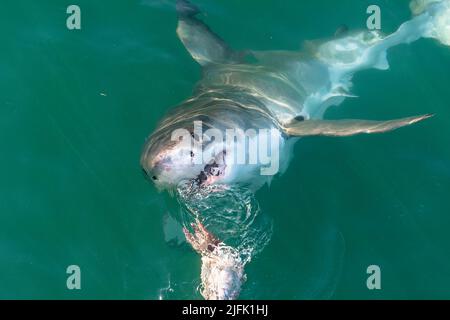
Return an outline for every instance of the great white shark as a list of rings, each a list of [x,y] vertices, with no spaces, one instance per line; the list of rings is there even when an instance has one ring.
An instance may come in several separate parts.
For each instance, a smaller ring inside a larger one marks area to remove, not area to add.
[[[192,96],[167,114],[147,140],[143,149],[140,162],[145,172],[160,190],[175,190],[184,184],[200,190],[210,186],[220,186],[214,192],[225,192],[229,186],[237,184],[246,186],[250,190],[254,191],[270,181],[275,173],[283,173],[290,162],[292,146],[299,138],[318,135],[336,137],[387,132],[419,122],[432,116],[428,114],[389,120],[371,120],[353,119],[329,120],[323,118],[330,106],[338,106],[347,98],[354,97],[351,93],[352,79],[357,71],[373,68],[383,70],[388,69],[387,50],[394,46],[415,41],[421,38],[433,38],[445,45],[450,45],[450,0],[417,0],[411,2],[412,18],[400,26],[396,32],[387,35],[371,30],[350,31],[346,30],[329,39],[311,41],[300,51],[274,51],[234,50],[198,18],[200,10],[188,1],[178,0],[177,5],[178,21],[177,34],[191,56],[202,68],[202,78],[197,85]],[[245,278],[240,260],[199,222],[184,229],[187,240],[202,256],[203,263],[202,268],[203,296],[208,299],[234,299],[238,297],[241,285]],[[266,161],[256,150],[264,141]],[[229,129],[236,130],[231,133],[233,144],[217,139],[229,136]],[[240,151],[244,151],[243,162],[236,161]],[[256,151],[254,161],[248,161]]]

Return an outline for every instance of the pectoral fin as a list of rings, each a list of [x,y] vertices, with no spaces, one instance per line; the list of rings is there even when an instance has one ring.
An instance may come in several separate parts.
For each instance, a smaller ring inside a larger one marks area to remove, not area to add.
[[[347,120],[315,120],[295,121],[284,127],[285,133],[291,136],[350,136],[363,133],[368,133],[366,134],[387,132],[393,130],[419,122],[433,116],[430,114],[405,118],[383,121],[361,120],[352,119]]]
[[[186,0],[177,0],[176,6],[179,20],[178,22],[177,33],[180,39],[190,54],[200,65],[205,66],[211,63],[238,63],[242,58],[243,53],[235,52],[217,35],[203,22],[196,17],[200,12],[198,8]]]

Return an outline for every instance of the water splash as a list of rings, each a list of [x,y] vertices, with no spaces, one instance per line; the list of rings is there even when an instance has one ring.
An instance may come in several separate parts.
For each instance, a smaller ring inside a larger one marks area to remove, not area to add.
[[[159,289],[158,299],[161,300],[165,300],[168,295],[174,292],[174,290],[172,286],[170,275],[170,273],[169,272],[167,282],[167,286]]]
[[[188,227],[197,219],[213,234],[221,241],[234,248],[240,253],[242,259],[246,262],[250,261],[252,257],[260,253],[270,240],[272,232],[272,219],[261,211],[259,204],[253,192],[242,186],[236,185],[232,186],[218,185],[212,185],[199,188],[191,184],[182,184],[177,189],[177,198],[183,208],[182,217],[183,226]]]
[[[201,285],[199,290],[206,299],[235,299],[239,294],[241,286],[246,278],[244,271],[245,265],[269,243],[272,233],[272,219],[267,215],[263,214],[253,192],[242,186],[236,185],[232,186],[214,185],[199,187],[191,183],[180,184],[177,189],[176,196],[182,207],[182,222],[185,228],[190,229],[193,225],[194,230],[191,241],[198,242],[198,248],[194,243],[193,247],[202,255]],[[209,239],[216,239],[221,242],[210,249],[206,243],[206,250],[198,249],[207,242],[215,242]]]

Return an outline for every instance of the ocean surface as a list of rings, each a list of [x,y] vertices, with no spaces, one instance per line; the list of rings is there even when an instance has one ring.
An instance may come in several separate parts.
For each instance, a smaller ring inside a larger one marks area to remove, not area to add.
[[[125,0],[27,1],[3,1],[0,5],[0,32],[2,36],[0,55],[0,259],[0,298],[35,299],[200,299],[200,258],[184,241],[179,229],[170,224],[169,213],[179,210],[177,200],[166,193],[159,193],[140,171],[139,156],[145,139],[168,110],[189,96],[200,77],[200,68],[190,57],[175,34],[177,18],[172,0]],[[450,298],[450,49],[432,40],[421,40],[410,45],[401,45],[389,51],[390,71],[368,70],[355,75],[353,93],[359,96],[329,110],[329,117],[383,119],[435,112],[435,117],[420,124],[385,134],[344,138],[311,137],[296,143],[294,158],[288,170],[256,194],[261,209],[273,222],[272,238],[266,247],[246,266],[247,279],[240,297],[248,299],[385,299]],[[366,28],[366,8],[373,3],[381,6],[382,32],[389,33],[411,17],[407,0],[341,0],[288,1],[194,0],[204,13],[202,19],[234,48],[299,50],[304,40],[330,37],[344,24],[350,29]],[[76,3],[81,9],[81,31],[66,28],[67,7]],[[68,290],[66,268],[75,264],[81,269],[81,290]],[[366,284],[370,264],[380,266],[381,290],[369,290]]]

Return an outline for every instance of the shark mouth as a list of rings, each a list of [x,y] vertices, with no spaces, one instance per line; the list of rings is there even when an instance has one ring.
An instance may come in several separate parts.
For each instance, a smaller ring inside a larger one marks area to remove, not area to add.
[[[216,159],[210,161],[197,176],[194,180],[198,186],[209,185],[214,183],[224,176],[226,167],[225,158],[226,152],[224,149],[221,153],[217,155]]]

